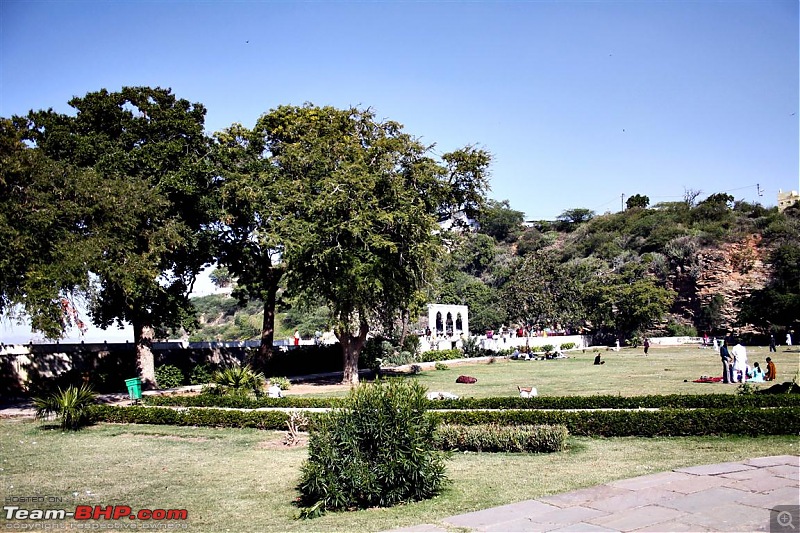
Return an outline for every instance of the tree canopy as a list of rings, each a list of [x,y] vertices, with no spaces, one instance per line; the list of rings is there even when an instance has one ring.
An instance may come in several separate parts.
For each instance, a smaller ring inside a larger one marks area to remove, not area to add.
[[[331,311],[335,330],[342,345],[345,371],[344,382],[358,382],[357,358],[371,324],[390,322],[391,315],[410,306],[417,291],[427,282],[439,249],[436,220],[444,207],[459,205],[464,210],[477,200],[464,190],[470,183],[482,188],[488,156],[469,148],[443,156],[443,165],[428,155],[428,148],[404,132],[397,122],[376,120],[373,111],[353,108],[343,110],[307,104],[301,107],[282,106],[263,116],[259,123],[267,139],[267,146],[280,173],[291,182],[291,198],[295,208],[291,222],[291,238],[285,243],[284,260],[292,266],[287,271],[287,287],[291,294],[302,299],[322,298]]]
[[[20,319],[18,308],[30,318],[32,328],[50,338],[59,338],[67,328],[74,325],[81,326],[78,316],[64,311],[75,305],[73,301],[90,284],[85,261],[90,255],[86,240],[88,233],[86,221],[92,214],[91,199],[100,184],[96,174],[49,158],[41,151],[24,142],[31,132],[25,119],[0,119],[0,313]]]
[[[185,326],[193,319],[194,311],[188,297],[196,275],[212,258],[210,223],[215,207],[213,169],[209,159],[210,143],[203,130],[205,107],[176,98],[168,88],[126,87],[118,92],[99,91],[71,99],[69,103],[76,111],[74,115],[59,114],[51,110],[29,113],[30,139],[48,158],[86,171],[80,176],[96,176],[96,181],[74,181],[69,187],[84,190],[83,207],[88,213],[79,223],[85,235],[77,234],[87,246],[87,268],[95,277],[90,311],[93,322],[102,328],[128,321],[133,325],[139,368],[146,387],[154,384],[154,368],[150,343],[169,329]]]

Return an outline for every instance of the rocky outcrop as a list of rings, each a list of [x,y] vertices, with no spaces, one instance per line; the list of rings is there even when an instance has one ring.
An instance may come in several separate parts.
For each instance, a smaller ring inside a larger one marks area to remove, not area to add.
[[[770,266],[768,262],[770,248],[764,245],[760,234],[752,234],[738,242],[728,243],[700,248],[691,268],[677,269],[668,281],[672,289],[679,293],[672,313],[685,320],[693,322],[704,306],[708,306],[716,295],[721,296],[724,303],[720,310],[720,328],[729,330],[734,329],[738,310],[737,302],[754,290],[763,288],[770,278]],[[740,328],[743,333],[749,328]]]

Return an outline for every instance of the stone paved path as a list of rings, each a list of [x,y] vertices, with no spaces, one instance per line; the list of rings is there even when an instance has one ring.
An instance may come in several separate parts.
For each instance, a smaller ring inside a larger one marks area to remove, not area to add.
[[[719,531],[732,532],[768,531],[776,533],[800,533],[800,456],[774,456],[735,462],[682,468],[672,471],[617,481],[575,491],[444,518],[438,524],[427,524],[395,530],[410,532],[481,531],[490,532],[707,532]],[[796,506],[788,514],[782,516],[783,527],[775,522],[770,530],[771,512],[777,506]]]

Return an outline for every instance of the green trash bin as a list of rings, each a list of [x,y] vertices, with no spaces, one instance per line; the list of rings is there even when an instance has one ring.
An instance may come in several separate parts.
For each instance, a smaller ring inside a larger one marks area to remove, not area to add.
[[[133,400],[140,400],[142,397],[142,383],[140,378],[136,377],[137,378],[126,379],[125,382],[128,389],[129,396]]]

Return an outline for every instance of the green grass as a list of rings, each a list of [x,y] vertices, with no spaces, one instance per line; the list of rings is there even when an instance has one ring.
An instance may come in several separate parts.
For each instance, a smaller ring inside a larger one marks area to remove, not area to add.
[[[2,491],[5,496],[61,496],[67,509],[79,505],[129,505],[133,508],[188,509],[190,529],[194,531],[374,531],[433,522],[455,514],[571,490],[614,480],[692,465],[741,460],[751,457],[799,453],[797,437],[722,438],[616,439],[571,438],[568,452],[542,455],[510,454],[453,454],[446,464],[451,483],[443,494],[431,500],[390,508],[331,514],[312,521],[294,520],[297,510],[292,503],[301,464],[308,454],[305,447],[285,448],[281,443],[283,433],[249,430],[103,424],[75,433],[43,428],[40,424],[22,420],[0,420],[0,447],[2,451]]]
[[[454,365],[448,361],[449,370],[427,370],[415,376],[429,391],[448,391],[463,397],[498,397],[518,395],[517,386],[537,388],[539,396],[560,396],[619,395],[623,396],[685,394],[736,393],[737,385],[692,383],[702,375],[722,376],[720,357],[713,349],[702,349],[696,347],[651,347],[647,357],[642,350],[629,348],[618,351],[600,351],[604,365],[593,365],[595,350],[567,352],[568,359],[529,361],[517,361],[498,358],[494,363]],[[791,381],[800,368],[800,351],[769,353],[767,347],[747,347],[750,365],[757,360],[765,369],[765,358],[770,354],[778,369],[778,382]],[[459,384],[454,381],[462,374],[478,378],[477,384]],[[347,393],[341,391],[325,395],[343,396]],[[755,384],[764,389],[772,384]]]

